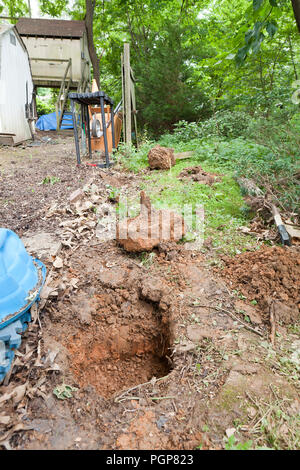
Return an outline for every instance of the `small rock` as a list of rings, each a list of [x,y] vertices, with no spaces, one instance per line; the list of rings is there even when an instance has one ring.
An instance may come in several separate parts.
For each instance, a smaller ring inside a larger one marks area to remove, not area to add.
[[[39,259],[44,260],[48,259],[50,253],[50,256],[57,256],[61,249],[62,245],[60,241],[54,238],[52,234],[45,232],[41,232],[33,234],[29,233],[24,237],[21,238],[27,250],[32,254],[36,255]]]
[[[160,302],[165,292],[160,279],[154,279],[152,278],[148,279],[146,278],[143,282],[141,288],[141,293],[142,297],[149,300],[153,302]]]
[[[236,430],[236,428],[229,428],[227,429],[226,430],[226,435],[228,438],[235,434]]]
[[[122,287],[124,283],[125,279],[126,271],[123,269],[119,267],[114,267],[116,268],[110,268],[101,270],[99,277],[99,281],[106,287],[114,289],[118,287]]]
[[[201,327],[197,325],[189,325],[187,328],[187,336],[190,340],[194,342],[198,342],[205,338],[212,338],[217,335],[211,330],[210,329]]]
[[[59,269],[63,267],[63,262],[62,257],[61,259],[58,255],[53,263],[53,267],[56,267],[54,268]]]
[[[292,306],[289,306],[282,302],[278,301],[274,301],[274,312],[277,320],[282,322],[283,324],[287,325],[295,323],[299,320],[299,310],[297,306],[296,305]]]

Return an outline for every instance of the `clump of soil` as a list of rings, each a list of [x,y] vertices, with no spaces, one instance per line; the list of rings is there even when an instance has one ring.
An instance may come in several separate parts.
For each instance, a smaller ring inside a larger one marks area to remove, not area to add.
[[[219,174],[205,172],[202,168],[201,166],[196,166],[194,167],[189,167],[184,169],[178,176],[178,178],[182,179],[187,178],[191,179],[193,181],[203,184],[211,185],[222,180],[221,179],[218,175]]]
[[[159,145],[157,145],[149,151],[148,156],[149,167],[152,169],[169,169],[173,166],[175,165],[176,160],[174,154],[174,149],[172,148],[163,147]]]
[[[123,220],[117,227],[117,240],[128,252],[138,252],[149,251],[160,244],[161,242],[178,241],[183,237],[187,230],[187,228],[183,218],[175,212],[163,209],[158,211],[152,208],[149,196],[148,198],[142,190],[140,202],[141,208],[140,214],[137,217]]]
[[[271,302],[275,302],[277,319],[285,323],[295,322],[299,318],[300,278],[300,254],[299,250],[295,248],[273,247],[264,247],[259,250],[254,252],[246,252],[231,258],[222,258],[225,263],[225,267],[222,273],[230,282],[232,288],[236,289],[245,296],[247,301],[257,302],[257,306],[261,309],[265,320],[267,320]]]

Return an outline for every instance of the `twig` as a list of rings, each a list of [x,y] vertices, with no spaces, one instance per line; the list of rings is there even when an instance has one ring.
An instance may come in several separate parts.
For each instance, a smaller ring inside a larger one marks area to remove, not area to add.
[[[270,338],[271,343],[274,348],[275,345],[275,339],[276,327],[275,318],[274,305],[274,301],[271,301],[269,308],[270,322],[271,327]]]
[[[245,328],[253,332],[262,337],[264,337],[263,333],[260,332],[248,325],[241,320],[230,312],[230,311],[225,309],[221,307],[214,306],[200,305],[196,305],[190,304],[190,306],[204,308],[208,308],[213,309],[224,312],[225,313],[232,317],[235,321],[237,321],[242,324]]]
[[[113,400],[117,403],[121,401],[124,396],[125,395],[133,390],[141,388],[141,387],[147,385],[152,384],[154,383],[153,380],[149,380],[151,381],[146,382],[130,388],[121,393],[122,394],[118,396]],[[169,377],[171,375],[169,374],[165,376],[155,380],[155,385],[158,381],[159,382]],[[135,399],[138,399],[138,397],[135,397]]]
[[[151,400],[158,400],[171,399],[173,400],[177,397],[173,396],[167,396],[163,397],[147,397]]]

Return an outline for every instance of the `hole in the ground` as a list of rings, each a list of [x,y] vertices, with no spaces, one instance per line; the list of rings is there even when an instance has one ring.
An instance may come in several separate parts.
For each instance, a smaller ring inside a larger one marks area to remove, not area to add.
[[[148,381],[154,377],[158,378],[167,375],[171,369],[170,354],[170,333],[169,324],[162,322],[160,313],[155,306],[139,299],[132,307],[129,302],[125,302],[118,312],[103,313],[103,308],[99,310],[92,324],[84,331],[80,331],[69,340],[68,348],[71,355],[71,368],[78,381],[80,386],[93,385],[101,396],[108,398],[117,392]]]

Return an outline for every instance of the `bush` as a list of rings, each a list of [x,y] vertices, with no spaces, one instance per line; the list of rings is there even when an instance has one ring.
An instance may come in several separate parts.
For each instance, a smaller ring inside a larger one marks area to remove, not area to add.
[[[138,109],[139,125],[146,126],[155,138],[167,131],[172,131],[175,123],[182,120],[191,122],[201,118],[205,120],[211,113],[211,104],[204,87],[194,75],[194,69],[188,63],[198,61],[202,58],[202,52],[199,47],[196,55],[194,46],[185,42],[186,32],[183,26],[170,24],[167,19],[160,34],[154,37],[151,46],[145,55],[141,55],[138,59],[135,66],[135,74],[138,78],[136,86]]]
[[[40,116],[46,114],[48,114],[54,111],[54,108],[52,104],[47,101],[42,99],[41,99],[38,95],[36,99],[37,111],[37,115]]]
[[[218,111],[208,120],[201,123],[202,135],[208,137],[213,135],[217,135],[221,137],[230,138],[235,138],[247,135],[247,130],[252,120],[250,115],[242,111]]]

